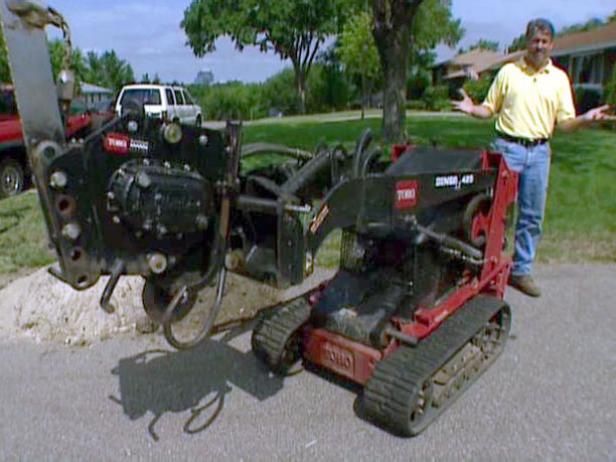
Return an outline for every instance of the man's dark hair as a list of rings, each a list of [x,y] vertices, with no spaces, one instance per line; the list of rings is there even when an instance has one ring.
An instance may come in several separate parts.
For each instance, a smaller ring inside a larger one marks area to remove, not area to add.
[[[526,38],[529,39],[533,37],[538,31],[549,34],[552,39],[554,38],[555,32],[553,24],[548,20],[543,18],[539,18],[530,21],[527,26],[526,33]]]

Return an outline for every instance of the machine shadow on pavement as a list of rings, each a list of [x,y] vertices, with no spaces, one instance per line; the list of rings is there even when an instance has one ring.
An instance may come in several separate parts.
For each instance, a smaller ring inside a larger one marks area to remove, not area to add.
[[[239,333],[229,332],[221,338],[206,340],[193,349],[186,351],[173,351],[161,349],[148,350],[133,356],[121,359],[118,365],[111,372],[119,377],[119,397],[111,395],[109,399],[121,405],[125,414],[132,420],[138,420],[149,412],[154,416],[148,426],[149,433],[156,442],[159,438],[154,428],[159,419],[166,413],[181,413],[189,410],[189,415],[183,429],[185,433],[194,434],[207,429],[216,419],[222,411],[226,395],[232,391],[231,385],[238,387],[261,401],[272,396],[282,389],[284,378],[270,373],[259,363],[250,350],[243,352],[228,344],[230,339],[246,331],[250,326],[241,326]]]

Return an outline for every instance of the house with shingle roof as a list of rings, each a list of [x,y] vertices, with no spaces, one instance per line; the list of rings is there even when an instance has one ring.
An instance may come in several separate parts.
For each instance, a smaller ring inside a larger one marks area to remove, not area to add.
[[[552,57],[556,65],[568,72],[574,88],[595,91],[598,95],[602,94],[604,87],[611,77],[616,60],[616,20],[605,25],[586,31],[569,34],[555,38]],[[506,54],[481,50],[473,50],[435,65],[433,69],[434,82],[445,82],[452,85],[461,85],[466,78],[476,78],[490,72],[494,72],[507,63],[515,61],[521,58],[525,52],[524,50]]]
[[[105,100],[112,99],[114,95],[111,89],[92,84],[91,83],[81,82],[80,87],[80,97],[83,101],[86,107],[91,108],[98,102]]]
[[[588,31],[574,33],[556,38],[552,56],[555,62],[568,72],[574,87],[602,93],[604,87],[611,77],[616,60],[616,21],[607,24]]]
[[[434,65],[432,69],[433,78],[433,82],[437,83],[444,82],[452,86],[461,86],[466,79],[476,79],[489,69],[493,69],[495,64],[501,61],[506,57],[503,53],[495,51],[479,49],[474,49],[458,55],[448,60],[442,61]]]

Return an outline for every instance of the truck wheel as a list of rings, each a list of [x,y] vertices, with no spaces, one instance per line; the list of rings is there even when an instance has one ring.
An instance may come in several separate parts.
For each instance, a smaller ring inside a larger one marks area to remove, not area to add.
[[[24,170],[21,164],[16,160],[12,158],[8,158],[0,161],[0,198],[13,196],[23,191],[25,182]]]

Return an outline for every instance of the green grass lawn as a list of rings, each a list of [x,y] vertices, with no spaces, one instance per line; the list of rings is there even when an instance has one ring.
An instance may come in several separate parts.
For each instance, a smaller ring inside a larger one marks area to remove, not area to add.
[[[54,255],[49,249],[46,228],[38,200],[38,196],[33,190],[18,196],[6,199],[0,201],[0,274],[16,272],[24,269],[40,267],[53,261]]]
[[[544,237],[539,252],[539,262],[570,262],[591,261],[616,262],[616,130],[588,129],[570,135],[558,134],[553,141],[553,158]],[[0,202],[0,274],[41,266],[52,261],[53,257],[47,248],[47,241],[36,194],[29,193]],[[245,129],[245,142],[265,141],[286,144],[311,150],[320,142],[346,144],[350,149],[365,127],[371,127],[378,143],[381,121],[377,118],[357,120],[322,123],[303,119],[274,121],[274,123],[249,125]],[[481,148],[488,145],[492,137],[492,123],[459,117],[412,117],[407,118],[407,132],[413,141],[420,144],[435,144],[448,147]],[[317,262],[328,266],[336,264],[336,235],[320,254]]]

